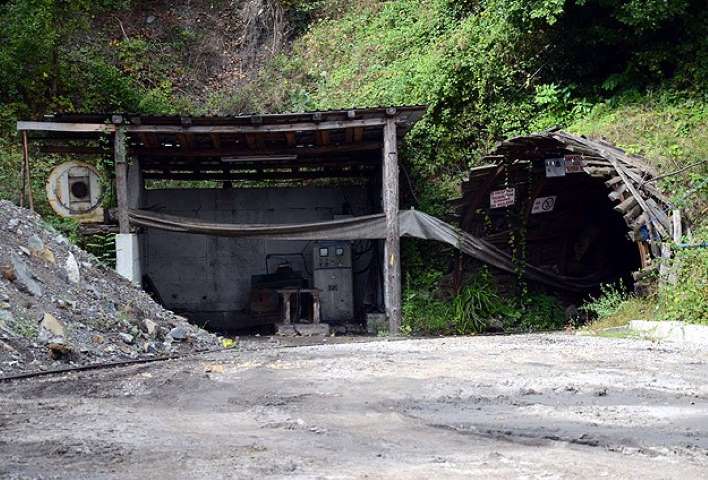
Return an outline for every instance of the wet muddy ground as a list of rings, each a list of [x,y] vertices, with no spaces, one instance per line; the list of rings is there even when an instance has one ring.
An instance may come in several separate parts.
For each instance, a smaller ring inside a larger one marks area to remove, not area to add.
[[[700,350],[633,340],[553,335],[538,335],[357,342],[287,348],[265,342],[245,343],[241,349],[187,359],[27,380],[0,383],[0,479],[171,479],[290,478],[313,479],[387,478],[416,479],[447,478],[598,478],[687,479],[708,477],[708,355]]]

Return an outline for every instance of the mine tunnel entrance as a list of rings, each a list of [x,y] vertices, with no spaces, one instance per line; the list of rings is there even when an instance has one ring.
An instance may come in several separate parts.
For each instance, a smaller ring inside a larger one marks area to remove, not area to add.
[[[642,191],[639,203],[634,194],[644,187],[641,183],[652,176],[651,168],[615,147],[560,132],[550,132],[504,141],[485,158],[489,164],[471,169],[468,180],[462,184],[462,195],[457,204],[463,230],[492,244],[499,249],[553,274],[558,281],[549,291],[559,296],[577,301],[590,294],[597,295],[600,285],[621,281],[630,290],[634,285],[632,273],[651,265],[653,253],[649,240],[659,238],[656,228],[670,231],[670,225],[660,226],[666,215],[661,194]],[[558,283],[567,286],[567,291],[559,291]]]

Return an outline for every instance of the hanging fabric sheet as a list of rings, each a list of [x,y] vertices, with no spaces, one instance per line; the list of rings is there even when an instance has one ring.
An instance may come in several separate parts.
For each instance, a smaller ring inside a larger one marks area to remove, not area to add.
[[[207,222],[192,218],[174,216],[143,210],[130,210],[129,215],[131,224],[175,232],[256,239],[301,240],[351,240],[384,239],[386,235],[386,221],[384,213],[330,221],[296,224],[224,224]],[[476,259],[507,272],[517,272],[517,266],[511,256],[489,243],[459,230],[437,218],[416,210],[406,210],[399,213],[400,236],[439,241],[450,245]],[[566,291],[583,291],[596,287],[605,279],[597,276],[579,278],[562,276],[555,273],[526,263],[523,267],[523,273],[526,278]]]

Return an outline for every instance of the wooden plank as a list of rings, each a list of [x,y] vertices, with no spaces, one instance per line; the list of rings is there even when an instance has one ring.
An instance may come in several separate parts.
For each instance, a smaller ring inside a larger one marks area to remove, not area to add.
[[[354,128],[354,141],[355,143],[359,143],[363,141],[364,137],[364,129],[362,128]],[[352,126],[348,126],[349,129]]]
[[[126,144],[126,133],[124,128],[119,128],[115,131],[114,144],[114,153],[115,175],[118,215],[119,229],[120,233],[130,233],[128,210],[127,171]]]
[[[330,141],[330,138],[329,131],[325,130],[320,130],[316,132],[316,141],[318,146],[325,146],[329,145]]]
[[[383,127],[387,119],[381,118],[364,118],[344,121],[302,122],[275,124],[247,125],[182,126],[172,125],[130,125],[120,128],[125,128],[127,133],[165,133],[169,134],[186,133],[197,134],[259,132],[275,132],[333,130],[349,128]],[[17,130],[69,132],[83,133],[111,133],[116,131],[116,125],[95,123],[89,123],[18,121],[16,125]],[[360,135],[363,139],[363,131]]]
[[[306,131],[333,130],[349,128],[383,127],[387,119],[379,118],[362,119],[343,121],[305,122],[277,124],[249,125],[230,125],[196,126],[156,125],[131,125],[126,127],[129,133],[145,132],[150,133],[170,133],[174,134],[181,133],[203,134],[222,133],[279,133],[291,131]],[[64,125],[60,123],[56,130],[63,131],[59,126]],[[41,128],[34,129],[43,130]]]
[[[655,217],[649,206],[647,204],[628,176],[625,169],[613,155],[605,150],[600,152],[611,161],[617,172],[631,193],[648,216],[651,224],[658,230],[659,234],[665,238],[669,237],[668,233]]]
[[[294,132],[290,131],[291,132],[285,132],[286,142],[289,147],[295,147],[296,145],[296,136]]]
[[[634,224],[635,221],[642,213],[641,205],[635,204],[627,213],[623,215],[624,220],[627,226],[630,227]]]
[[[353,145],[333,145],[318,147],[282,147],[258,149],[257,143],[253,135],[246,135],[246,142],[249,146],[249,150],[242,147],[235,147],[215,149],[204,149],[184,150],[177,147],[145,148],[139,147],[130,149],[130,155],[157,157],[190,157],[197,158],[231,156],[252,156],[257,149],[257,155],[282,155],[295,154],[299,156],[316,156],[333,153],[344,153],[381,150],[382,146],[381,142],[369,142]]]
[[[673,231],[672,222],[670,218],[665,211],[661,209],[654,199],[650,198],[646,200],[647,205],[652,209],[652,213],[658,222],[668,231]],[[667,241],[672,237],[667,236]]]
[[[245,134],[244,137],[246,143],[248,147],[251,151],[255,151],[258,150],[258,145],[256,139],[253,135],[247,134]]]
[[[115,126],[111,124],[79,123],[57,122],[18,121],[16,127],[18,131],[51,131],[85,133],[110,133],[115,131]]]
[[[399,174],[395,118],[386,119],[386,124],[384,129],[383,170],[382,184],[383,188],[383,209],[386,216],[386,234],[384,254],[384,300],[389,326],[389,335],[396,335],[400,332],[401,318],[401,275],[400,252],[400,227],[398,218],[399,210]]]
[[[620,176],[616,176],[605,182],[605,186],[608,188],[610,188],[619,183],[622,182],[622,178]]]
[[[621,201],[624,196],[624,193],[626,189],[626,185],[622,184],[617,188],[613,191],[608,194],[608,198],[612,201]]]
[[[147,147],[152,148],[156,148],[160,147],[160,143],[156,137],[155,135],[149,135],[142,132],[138,134],[138,138],[140,138],[140,141]]]
[[[346,128],[344,134],[345,140],[345,143],[349,144],[353,142],[354,136],[354,129],[350,128]]]
[[[638,204],[637,200],[632,195],[628,195],[622,202],[612,208],[619,213],[625,214],[632,209]]]
[[[326,169],[315,171],[302,170],[284,171],[257,171],[243,172],[239,171],[235,172],[222,171],[218,172],[201,172],[195,173],[192,171],[178,172],[170,171],[144,171],[143,175],[144,179],[155,180],[183,180],[187,181],[196,180],[212,180],[216,181],[233,180],[269,180],[335,178],[355,178],[360,177],[364,178],[374,173],[375,169],[332,170]]]
[[[180,145],[183,149],[190,150],[193,148],[193,135],[191,134],[179,133],[177,136]]]

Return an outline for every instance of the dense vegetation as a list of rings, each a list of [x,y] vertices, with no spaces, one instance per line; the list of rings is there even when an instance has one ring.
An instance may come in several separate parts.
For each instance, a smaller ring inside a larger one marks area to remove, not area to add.
[[[428,114],[407,138],[405,165],[413,184],[404,201],[437,215],[444,215],[456,184],[492,142],[508,136],[558,125],[580,133],[601,135],[650,159],[664,173],[707,158],[708,12],[700,0],[316,0],[268,0],[193,2],[208,12],[233,8],[234,3],[261,5],[261,11],[285,13],[293,44],[275,48],[242,81],[219,86],[204,77],[200,63],[191,60],[204,46],[207,30],[194,22],[166,23],[159,35],[149,28],[128,23],[130,19],[142,18],[140,3],[127,0],[77,1],[47,0],[13,0],[0,4],[0,154],[1,196],[15,197],[18,152],[12,130],[14,119],[59,110],[119,110],[161,112],[228,113],[278,111],[398,104],[429,104]],[[442,306],[434,294],[436,280],[446,268],[446,251],[423,263],[418,243],[406,241],[407,290],[409,329],[430,333],[475,331],[483,327],[464,307],[459,315]],[[651,302],[651,315],[699,321],[707,319],[708,269],[705,250],[682,250],[678,286],[661,290]],[[662,184],[685,207],[696,226],[691,243],[708,240],[705,226],[708,168],[705,164],[668,178]],[[493,286],[469,285],[457,302],[466,305],[479,289],[492,301],[483,316],[505,317],[511,326],[525,326],[518,318],[531,318],[541,296],[504,302]],[[35,174],[36,191],[41,192],[42,165]]]

